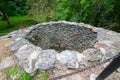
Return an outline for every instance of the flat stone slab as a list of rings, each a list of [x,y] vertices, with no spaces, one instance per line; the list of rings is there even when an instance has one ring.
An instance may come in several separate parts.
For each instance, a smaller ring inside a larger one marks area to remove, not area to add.
[[[2,70],[11,66],[15,65],[17,62],[18,61],[14,61],[16,60],[12,57],[6,57],[3,59],[2,60],[0,63],[0,70]]]

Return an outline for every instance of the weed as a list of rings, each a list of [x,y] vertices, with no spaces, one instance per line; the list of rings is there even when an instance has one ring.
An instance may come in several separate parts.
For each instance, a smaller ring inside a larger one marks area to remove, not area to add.
[[[8,80],[12,80],[10,79],[15,80],[36,80],[36,78],[37,76],[37,80],[42,79],[43,80],[47,80],[49,76],[48,73],[44,72],[39,72],[34,75],[36,76],[30,76],[30,74],[24,71],[22,74],[21,71],[17,66],[17,68],[15,67],[11,68],[6,69],[5,73],[7,74],[6,79]]]
[[[14,79],[21,80],[31,80],[31,78],[30,74],[29,74],[26,72],[25,72],[22,74],[20,74],[20,70],[17,68],[12,68],[9,70],[9,74],[8,79],[12,79],[10,78]]]
[[[48,74],[44,72],[43,74],[42,72],[42,76],[43,80],[47,80],[49,76]]]
[[[31,80],[31,77],[29,73],[25,72],[24,72],[22,76],[21,75],[20,80]]]
[[[12,68],[9,70],[10,78],[12,77],[13,78],[18,78],[19,76],[19,69],[15,68]]]

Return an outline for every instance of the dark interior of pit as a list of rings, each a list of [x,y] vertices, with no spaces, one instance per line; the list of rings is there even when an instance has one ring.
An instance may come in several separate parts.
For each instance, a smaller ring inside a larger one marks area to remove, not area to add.
[[[27,39],[35,45],[42,47],[44,49],[54,49],[58,51],[67,50],[65,49],[72,50],[76,50],[80,52],[81,52],[86,49],[91,48],[93,47],[96,41],[97,33],[92,31],[91,29],[83,27],[84,26],[73,25],[62,23],[53,23],[55,24],[51,24],[41,25],[35,29],[30,32],[26,37],[26,39]]]

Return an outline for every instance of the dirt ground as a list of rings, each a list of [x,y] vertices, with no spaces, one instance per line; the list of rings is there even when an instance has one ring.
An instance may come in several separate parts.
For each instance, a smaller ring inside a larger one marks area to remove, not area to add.
[[[7,45],[8,45],[13,41],[10,39],[1,39],[0,42],[0,62],[2,58],[7,56],[10,55],[11,52],[8,50]]]

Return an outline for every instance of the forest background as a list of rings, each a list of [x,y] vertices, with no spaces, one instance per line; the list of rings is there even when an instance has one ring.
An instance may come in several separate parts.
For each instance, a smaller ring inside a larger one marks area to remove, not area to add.
[[[115,31],[120,32],[120,0],[0,0],[0,35],[3,35],[11,31],[22,28],[27,27],[40,22],[58,21],[61,20],[71,21],[78,22],[82,22],[93,25],[93,26],[100,27],[108,29]]]

